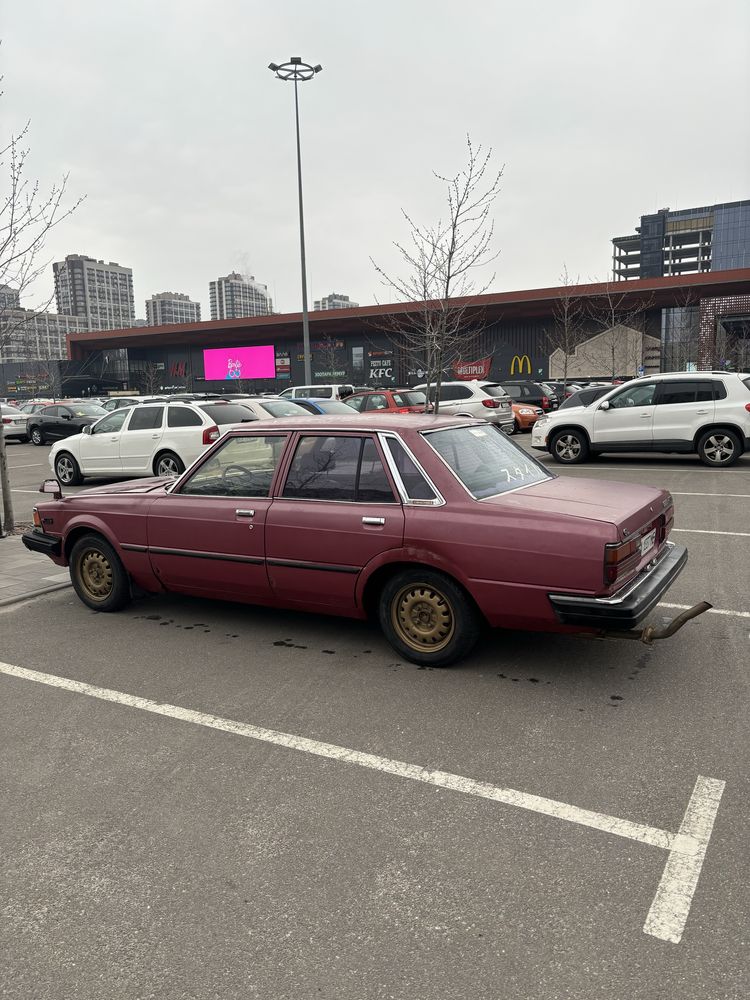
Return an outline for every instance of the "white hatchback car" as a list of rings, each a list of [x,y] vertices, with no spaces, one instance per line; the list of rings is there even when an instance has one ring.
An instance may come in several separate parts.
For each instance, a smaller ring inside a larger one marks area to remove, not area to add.
[[[256,419],[246,408],[236,403],[220,401],[207,401],[203,403],[172,402],[168,403],[142,403],[132,407],[117,409],[80,433],[56,442],[51,449],[49,459],[53,473],[63,485],[79,485],[85,477],[107,478],[134,478],[144,476],[175,476],[181,474],[200,454],[220,437],[223,428]]]
[[[587,406],[576,406],[560,409],[541,418],[533,425],[531,445],[536,449],[549,452],[557,462],[564,464],[582,463],[592,455],[617,452],[697,453],[703,463],[714,468],[728,467],[735,463],[742,453],[750,449],[750,375],[715,371],[690,373],[682,372],[641,377],[613,389]]]

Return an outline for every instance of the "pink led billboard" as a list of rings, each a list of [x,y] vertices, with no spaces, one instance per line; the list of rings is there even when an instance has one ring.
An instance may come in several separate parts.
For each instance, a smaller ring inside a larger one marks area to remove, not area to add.
[[[220,380],[276,378],[274,345],[256,346],[225,349],[204,349],[204,376],[207,381]]]

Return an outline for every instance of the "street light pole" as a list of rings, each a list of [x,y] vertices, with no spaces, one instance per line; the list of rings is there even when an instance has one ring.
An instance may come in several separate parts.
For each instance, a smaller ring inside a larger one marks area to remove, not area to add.
[[[299,115],[298,82],[304,82],[311,79],[322,70],[322,66],[303,63],[300,57],[292,57],[289,62],[281,65],[270,63],[269,68],[277,78],[294,83],[294,93],[297,161],[301,270],[304,371],[305,384],[312,384],[312,378],[307,287],[302,178]]]

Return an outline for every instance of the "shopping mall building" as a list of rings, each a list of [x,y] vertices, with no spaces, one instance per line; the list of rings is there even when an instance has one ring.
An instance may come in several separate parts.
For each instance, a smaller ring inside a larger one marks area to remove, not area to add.
[[[643,372],[720,368],[750,369],[750,268],[695,274],[490,294],[451,303],[465,309],[460,319],[465,334],[445,365],[444,378],[560,377],[563,368],[560,329],[561,305],[567,296],[586,332],[569,356],[569,376],[633,376]],[[223,391],[281,391],[289,385],[304,384],[304,361],[300,313],[94,332],[68,334],[68,360],[63,374],[66,394],[88,394],[116,389]],[[423,380],[423,361],[404,332],[418,327],[423,306],[418,302],[310,312],[311,362],[314,382],[350,382],[360,385],[413,385]],[[7,372],[5,395],[13,388]]]

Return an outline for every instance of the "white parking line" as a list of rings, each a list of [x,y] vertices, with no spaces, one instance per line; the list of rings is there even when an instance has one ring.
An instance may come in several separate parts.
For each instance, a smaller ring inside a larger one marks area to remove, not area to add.
[[[750,612],[746,611],[738,611],[726,609],[720,609],[711,607],[706,613],[734,617],[746,618],[750,619]],[[663,602],[658,604],[658,607],[679,610],[687,610],[693,606],[691,605],[672,603],[665,603]]]
[[[35,464],[13,466],[9,464],[9,469],[11,472],[19,469],[34,468],[38,468],[44,464],[42,463],[33,463]]]
[[[735,537],[750,537],[750,532],[731,532],[718,530],[700,529],[672,528],[671,532],[692,533],[697,533]]]
[[[565,472],[583,472],[588,475],[593,472],[601,472],[616,473],[633,471],[634,472],[673,472],[681,474],[691,474],[697,472],[704,474],[709,474],[713,472],[720,472],[723,476],[730,475],[750,475],[750,469],[722,469],[712,470],[707,467],[697,464],[691,467],[659,467],[655,466],[641,467],[593,464],[586,464],[573,467],[563,466]],[[546,465],[551,469],[556,467],[547,461]],[[558,472],[563,470],[558,467]]]
[[[75,680],[0,662],[0,673],[113,703],[321,757],[517,807],[667,850],[669,857],[643,932],[667,941],[679,943],[689,912],[710,837],[714,819],[725,783],[717,779],[698,777],[678,834],[647,825],[593,811],[563,802],[441,771],[295,735],[264,728],[152,700]]]
[[[683,492],[670,490],[670,493],[674,496],[688,496],[711,497],[745,498],[750,499],[750,494],[711,493],[691,492]]]

